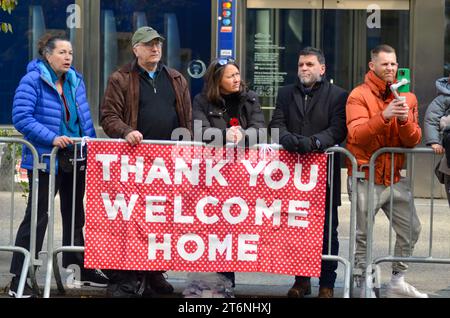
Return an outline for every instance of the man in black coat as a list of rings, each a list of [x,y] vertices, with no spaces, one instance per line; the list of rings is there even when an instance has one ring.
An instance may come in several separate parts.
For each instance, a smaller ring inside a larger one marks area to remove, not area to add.
[[[295,83],[279,88],[275,109],[269,127],[272,131],[275,127],[279,129],[279,142],[285,150],[302,154],[318,151],[323,151],[330,147],[338,145],[344,141],[347,135],[345,108],[348,92],[341,88],[328,82],[325,78],[325,59],[321,50],[307,46],[299,53],[298,70],[298,77]],[[323,241],[323,254],[328,254],[330,211],[331,206],[331,220],[332,224],[331,243],[331,255],[338,255],[339,246],[337,229],[338,223],[337,207],[341,204],[340,199],[340,165],[339,154],[334,155],[333,176],[333,197],[330,198],[330,188],[327,182],[325,221]],[[337,261],[322,261],[320,281],[319,297],[332,298],[336,277]],[[294,284],[288,293],[288,297],[302,298],[311,293],[310,277],[296,276]]]

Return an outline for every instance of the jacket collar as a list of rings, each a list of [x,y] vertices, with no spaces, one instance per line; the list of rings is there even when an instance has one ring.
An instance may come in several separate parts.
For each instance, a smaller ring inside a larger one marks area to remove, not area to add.
[[[324,77],[320,80],[315,83],[314,83],[312,87],[305,87],[301,82],[298,76],[297,77],[295,83],[296,86],[300,91],[302,95],[303,96],[307,95],[311,96],[315,94],[313,93],[318,90],[321,87],[325,80]]]
[[[138,65],[137,60],[135,57],[131,62],[125,65],[120,68],[119,69],[120,72],[129,73],[133,72],[134,71],[139,72],[140,70],[145,71]],[[158,72],[164,69],[167,70],[167,68],[161,61],[158,63],[157,70]]]
[[[388,99],[392,99],[393,98],[392,93],[389,88],[389,84],[380,78],[371,70],[366,74],[365,78],[365,82],[370,88],[373,93],[384,101]]]
[[[36,67],[40,74],[42,79],[46,81],[47,83],[53,87],[55,87],[53,78],[51,72],[44,61],[40,60],[35,60],[34,63],[35,67]],[[81,81],[81,75],[80,75],[76,72],[72,66],[69,70],[65,75],[67,81],[73,90],[74,91],[76,91],[76,89],[79,85]]]
[[[139,74],[138,70],[137,69],[138,65],[137,63],[137,59],[135,58],[129,63],[119,68],[118,72],[123,73],[130,73],[134,72],[135,74]],[[177,72],[173,71],[168,67],[165,65],[160,61],[158,64],[158,71],[162,71],[163,70],[167,72],[171,78],[176,79],[181,75]]]
[[[251,93],[251,91],[246,88],[244,88],[244,89],[237,93],[236,92],[236,97],[239,98],[239,106],[241,109],[246,101],[253,102],[256,100],[256,96],[255,95]],[[221,96],[221,106],[224,107],[225,107],[225,101],[222,95]],[[205,96],[206,98],[206,93]]]
[[[134,63],[134,67],[138,72],[140,74],[148,74],[150,73],[143,68],[137,63],[137,60],[135,60]],[[159,62],[157,65],[155,72],[156,74],[160,72],[163,67],[162,63]]]
[[[315,83],[310,91],[305,90],[299,79],[296,82],[296,87],[293,91],[293,95],[294,101],[301,115],[304,116],[316,107],[316,105],[320,105],[325,104],[326,100],[328,97],[329,88],[331,84],[324,78],[320,81]],[[305,103],[305,96],[309,96],[309,101]]]

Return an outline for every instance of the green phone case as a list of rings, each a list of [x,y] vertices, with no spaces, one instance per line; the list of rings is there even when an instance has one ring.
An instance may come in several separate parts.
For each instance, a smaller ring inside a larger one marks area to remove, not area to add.
[[[410,80],[410,69],[406,68],[399,68],[397,74],[397,80],[400,81],[404,78],[406,78],[409,82]],[[410,83],[403,85],[400,88],[399,86],[398,92],[404,93],[409,92],[410,92]]]

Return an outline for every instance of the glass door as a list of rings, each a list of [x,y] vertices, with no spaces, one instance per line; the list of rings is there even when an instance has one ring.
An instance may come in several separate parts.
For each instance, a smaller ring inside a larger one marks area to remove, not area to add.
[[[311,1],[277,1],[273,2],[267,1],[248,1],[246,16],[246,45],[243,49],[245,61],[244,75],[251,89],[258,94],[268,124],[275,105],[276,96],[278,88],[294,81],[297,73],[297,59],[299,48],[318,44],[316,27],[320,12],[317,5],[311,5]],[[295,5],[297,9],[288,9],[282,7]]]
[[[379,11],[368,11],[369,1],[292,1],[248,0],[245,17],[244,45],[241,57],[244,61],[245,69],[244,75],[250,88],[258,93],[268,123],[274,108],[278,88],[293,82],[297,75],[298,51],[307,46],[313,46],[323,49],[327,67],[326,76],[329,80],[349,91],[364,80],[364,76],[368,69],[370,50],[378,44],[385,43],[394,47],[397,51],[397,57],[401,67],[409,67],[409,1],[377,1]]]

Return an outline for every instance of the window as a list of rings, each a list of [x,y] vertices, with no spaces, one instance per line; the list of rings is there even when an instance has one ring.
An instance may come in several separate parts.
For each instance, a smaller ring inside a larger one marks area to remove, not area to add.
[[[211,46],[211,1],[166,1],[162,0],[154,1],[139,0],[135,1],[116,1],[102,0],[100,6],[101,13],[100,24],[100,51],[100,84],[101,96],[106,86],[109,75],[120,66],[129,63],[133,58],[131,43],[131,38],[135,30],[142,26],[149,25],[158,31],[166,40],[163,45],[163,63],[181,72],[190,83],[192,96],[201,91],[203,80],[190,77],[186,69],[192,60],[202,60],[206,65],[209,61]]]
[[[11,125],[12,121],[11,116],[12,106],[14,94],[20,80],[26,73],[26,67],[30,60],[38,56],[36,47],[39,39],[46,31],[63,31],[72,38],[77,29],[68,29],[66,24],[67,16],[67,7],[75,2],[72,0],[43,0],[37,1],[21,0],[11,16],[8,15],[0,16],[2,21],[4,17],[13,24],[13,33],[0,33],[0,125]]]
[[[293,83],[297,76],[297,64],[299,51],[306,46],[314,46],[322,49],[326,59],[326,75],[329,80],[349,91],[362,82],[367,71],[371,48],[379,44],[385,43],[393,46],[396,50],[400,67],[409,67],[409,11],[405,5],[397,10],[382,10],[380,16],[380,27],[369,28],[367,24],[368,14],[366,10],[354,9],[309,9],[301,8],[283,9],[273,8],[276,4],[271,2],[269,7],[248,8],[246,18],[246,34],[247,38],[246,55],[246,79],[252,89],[259,95],[267,120],[271,117],[271,113],[275,106],[277,92],[279,87]],[[294,6],[292,2],[281,2]]]

